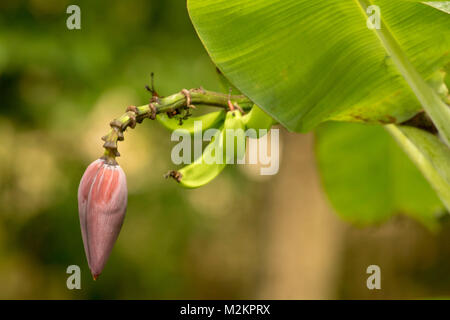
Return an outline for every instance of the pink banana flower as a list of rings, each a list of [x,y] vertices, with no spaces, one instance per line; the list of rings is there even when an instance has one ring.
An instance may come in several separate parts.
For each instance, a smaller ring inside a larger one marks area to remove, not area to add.
[[[81,180],[78,191],[78,202],[80,223],[85,252],[90,270],[95,281],[101,273],[111,252],[113,246],[119,234],[125,216],[127,205],[127,190],[126,177],[124,172],[120,166],[116,164],[108,164],[104,159],[98,159],[89,165],[84,174]]]

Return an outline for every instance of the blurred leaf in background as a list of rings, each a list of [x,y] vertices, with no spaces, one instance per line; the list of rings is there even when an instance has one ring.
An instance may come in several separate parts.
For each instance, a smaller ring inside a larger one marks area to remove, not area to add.
[[[395,141],[383,127],[343,123],[330,122],[320,126],[317,132],[317,139],[316,150],[319,169],[325,189],[334,208],[346,220],[357,224],[364,225],[385,221],[394,214],[404,214],[414,217],[432,229],[437,227],[436,218],[438,214],[444,210],[443,205],[420,172],[414,165],[408,157],[398,146]]]

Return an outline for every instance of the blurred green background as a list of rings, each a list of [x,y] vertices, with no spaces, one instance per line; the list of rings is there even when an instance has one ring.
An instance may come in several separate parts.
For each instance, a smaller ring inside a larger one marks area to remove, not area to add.
[[[359,229],[339,221],[328,205],[321,188],[313,154],[313,136],[282,132],[281,166],[278,176],[260,177],[256,168],[249,166],[230,167],[210,185],[197,190],[184,190],[162,175],[173,167],[170,160],[171,143],[169,134],[155,122],[148,120],[126,134],[126,140],[118,146],[122,155],[118,160],[128,176],[129,206],[121,234],[101,277],[96,283],[91,278],[84,254],[79,226],[76,195],[79,181],[87,165],[102,154],[100,137],[107,132],[109,121],[123,112],[127,106],[145,104],[150,96],[143,87],[150,82],[150,73],[154,71],[156,89],[162,95],[175,93],[184,88],[203,87],[212,90],[221,90],[214,67],[194,32],[183,0],[148,0],[112,1],[19,0],[0,2],[0,297],[4,299],[99,299],[163,299],[264,298],[268,299],[327,298],[413,298],[446,296],[450,294],[450,224],[444,219],[440,233],[432,233],[408,218],[400,216],[381,226]],[[382,291],[369,291],[366,287],[366,267],[377,263],[382,269]],[[66,268],[74,263],[82,269],[82,290],[68,290]],[[72,3],[81,7],[81,30],[68,30],[66,9]]]

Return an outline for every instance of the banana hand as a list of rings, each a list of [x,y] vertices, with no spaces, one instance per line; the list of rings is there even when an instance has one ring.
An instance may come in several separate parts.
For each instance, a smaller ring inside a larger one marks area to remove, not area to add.
[[[223,152],[224,148],[224,128],[221,128],[221,130],[217,132],[205,149],[202,155],[192,163],[184,167],[178,171],[171,171],[168,175],[172,177],[184,187],[187,188],[198,188],[210,182],[222,172],[226,165],[222,158],[222,155],[217,152]]]
[[[235,110],[227,112],[224,124],[220,131],[217,131],[203,152],[202,156],[197,159],[192,163],[184,167],[178,171],[171,171],[168,175],[172,177],[184,187],[189,188],[198,188],[210,182],[220,174],[227,164],[234,163],[236,159],[242,159],[245,155],[245,125],[240,111]],[[226,152],[231,150],[234,152]]]

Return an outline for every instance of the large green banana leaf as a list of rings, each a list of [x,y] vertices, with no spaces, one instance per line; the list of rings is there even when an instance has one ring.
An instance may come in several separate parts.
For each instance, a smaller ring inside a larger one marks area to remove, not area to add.
[[[212,59],[224,74],[238,89],[290,130],[295,131],[307,131],[328,119],[362,122],[385,123],[399,123],[413,116],[421,106],[389,55],[389,51],[374,31],[367,28],[367,15],[364,9],[368,3],[380,6],[383,28],[388,29],[403,55],[425,80],[450,61],[450,15],[443,10],[417,1],[383,0],[188,0],[189,13],[194,26]]]

